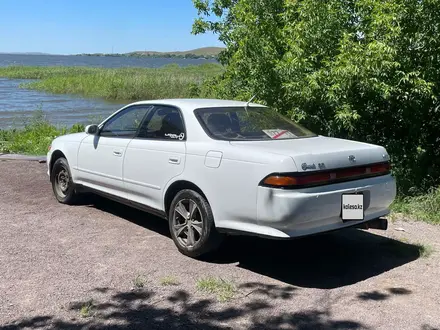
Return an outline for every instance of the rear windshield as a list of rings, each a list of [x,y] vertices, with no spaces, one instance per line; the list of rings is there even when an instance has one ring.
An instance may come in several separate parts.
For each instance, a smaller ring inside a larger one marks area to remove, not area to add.
[[[211,108],[195,109],[196,116],[203,127],[208,134],[215,139],[228,140],[270,140],[293,139],[316,136],[315,134],[274,111],[267,107],[248,107],[246,110],[245,107],[233,107],[219,108]]]

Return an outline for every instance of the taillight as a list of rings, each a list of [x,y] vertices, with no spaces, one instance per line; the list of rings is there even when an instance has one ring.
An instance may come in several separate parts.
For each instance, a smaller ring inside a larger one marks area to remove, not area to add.
[[[383,163],[381,164],[376,164],[371,166],[371,173],[376,173],[389,172],[391,169],[391,164],[389,163]]]
[[[357,167],[353,167],[331,170],[310,172],[280,173],[269,175],[261,181],[260,185],[265,186],[279,188],[290,188],[290,189],[307,187],[334,183],[348,181],[389,174],[391,169],[390,163],[382,163],[366,165]]]
[[[297,184],[296,178],[294,177],[285,176],[273,175],[274,176],[270,176],[263,180],[264,184],[272,186],[288,186]]]
[[[51,149],[51,145],[49,145],[48,148],[48,153]]]

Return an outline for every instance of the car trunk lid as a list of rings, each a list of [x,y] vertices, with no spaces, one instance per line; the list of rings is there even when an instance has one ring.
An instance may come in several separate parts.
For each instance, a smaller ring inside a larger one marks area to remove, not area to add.
[[[299,172],[335,169],[349,167],[385,162],[389,160],[388,154],[384,148],[380,146],[354,141],[320,136],[316,137],[278,140],[256,141],[230,141],[231,145],[238,147],[254,148],[256,152],[260,151],[289,156],[293,159]]]

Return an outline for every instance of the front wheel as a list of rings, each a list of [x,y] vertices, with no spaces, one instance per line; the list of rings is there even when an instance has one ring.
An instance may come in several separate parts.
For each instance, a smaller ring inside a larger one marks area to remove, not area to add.
[[[171,204],[168,217],[169,221],[170,232],[174,242],[180,252],[188,256],[195,258],[202,256],[217,249],[222,241],[222,237],[217,231],[214,224],[214,220],[211,208],[206,199],[196,191],[186,189],[178,192]]]
[[[78,196],[77,196],[67,160],[64,158],[60,158],[55,161],[51,173],[51,179],[52,187],[54,194],[56,198],[60,203],[67,204],[74,204],[76,201]]]

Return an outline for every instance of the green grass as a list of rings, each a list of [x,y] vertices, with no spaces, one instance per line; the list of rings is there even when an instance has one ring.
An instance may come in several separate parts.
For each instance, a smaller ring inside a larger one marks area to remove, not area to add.
[[[47,121],[43,112],[36,109],[35,114],[23,128],[19,129],[0,130],[0,153],[17,153],[33,155],[46,155],[48,148],[54,138],[64,134],[80,132],[84,131],[84,125],[74,125],[70,128],[63,127],[59,127],[52,125]]]
[[[21,87],[61,94],[75,94],[90,97],[97,97],[110,100],[128,101],[169,98],[180,98],[197,97],[199,92],[198,86],[207,78],[217,75],[223,71],[223,67],[216,63],[202,64],[204,65],[181,67],[173,64],[158,68],[102,68],[80,67],[42,67],[10,66],[0,68],[0,77],[20,79],[39,79],[34,82],[22,84]]]
[[[215,294],[220,302],[225,302],[233,299],[237,291],[236,287],[232,282],[224,280],[220,278],[210,277],[205,277],[197,281],[197,289],[200,291],[211,294]]]
[[[80,316],[83,318],[93,317],[92,316],[96,313],[94,313],[95,307],[92,300],[89,300],[82,305],[79,311]]]
[[[180,284],[180,283],[177,278],[176,278],[173,276],[167,276],[160,279],[160,284],[163,286],[175,286]]]
[[[434,251],[434,248],[430,245],[418,243],[416,244],[414,244],[418,247],[419,251],[419,256],[423,258],[427,258],[431,256]]]
[[[145,287],[148,281],[147,277],[143,275],[138,275],[134,278],[133,283],[134,287],[139,289]]]
[[[396,199],[392,206],[392,210],[395,212],[404,214],[416,220],[421,220],[429,223],[436,224],[440,224],[440,187],[432,190],[428,193],[420,196],[412,197],[401,197]]]

